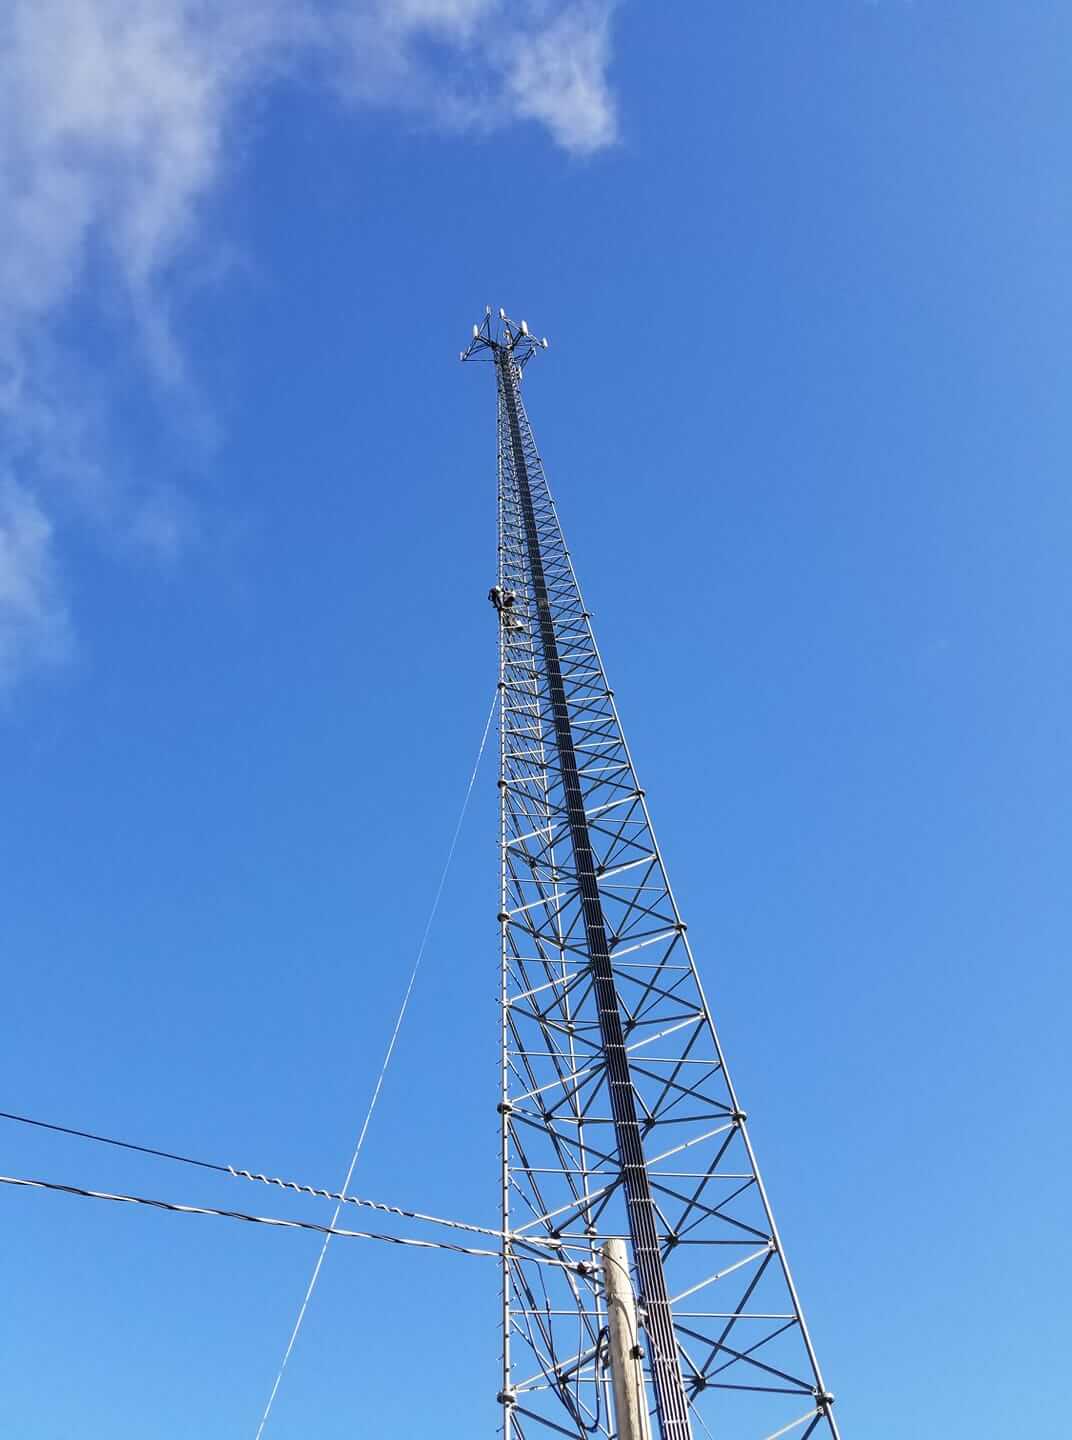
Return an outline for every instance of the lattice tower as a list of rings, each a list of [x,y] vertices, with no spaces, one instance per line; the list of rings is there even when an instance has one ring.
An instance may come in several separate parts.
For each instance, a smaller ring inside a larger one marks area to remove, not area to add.
[[[573,1437],[614,1436],[599,1251],[607,1237],[625,1238],[643,1321],[640,1367],[658,1440],[768,1440],[840,1434],[749,1135],[662,859],[520,393],[524,367],[544,342],[490,308],[461,359],[493,363],[498,395],[499,572],[492,596],[500,619],[502,1188],[504,1244],[502,1286],[503,1366],[500,1397],[505,1440],[547,1433]],[[557,1264],[548,1264],[548,1238],[558,1241]]]

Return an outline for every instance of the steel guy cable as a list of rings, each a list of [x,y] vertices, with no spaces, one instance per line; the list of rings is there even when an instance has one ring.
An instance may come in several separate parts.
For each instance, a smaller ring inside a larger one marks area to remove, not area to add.
[[[491,704],[474,764],[435,894],[379,1074],[355,1146],[346,1175],[340,1190],[344,1194],[348,1191],[399,1035],[443,891],[498,703],[497,692]],[[335,1211],[314,1266],[265,1408],[256,1432],[255,1440],[261,1440],[323,1265],[343,1203],[341,1199],[336,1204]]]

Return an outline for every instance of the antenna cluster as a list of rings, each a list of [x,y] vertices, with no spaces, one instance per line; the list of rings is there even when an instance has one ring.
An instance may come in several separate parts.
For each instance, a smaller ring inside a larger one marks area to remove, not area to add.
[[[458,355],[461,361],[478,360],[496,360],[505,353],[510,355],[521,370],[537,349],[547,349],[549,343],[547,337],[537,338],[532,335],[525,320],[513,322],[503,308],[499,308],[497,321],[493,318],[492,307],[487,305],[482,323],[473,325],[472,339],[468,347]]]

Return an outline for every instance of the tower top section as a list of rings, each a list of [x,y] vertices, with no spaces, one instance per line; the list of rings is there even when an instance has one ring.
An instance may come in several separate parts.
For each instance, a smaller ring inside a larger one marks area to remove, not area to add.
[[[514,322],[507,315],[504,309],[499,308],[497,320],[493,318],[491,306],[487,306],[482,324],[474,324],[470,343],[459,357],[463,362],[473,360],[499,362],[501,357],[511,356],[519,369],[523,369],[536,350],[548,348],[547,337],[537,338],[531,334],[526,321]]]

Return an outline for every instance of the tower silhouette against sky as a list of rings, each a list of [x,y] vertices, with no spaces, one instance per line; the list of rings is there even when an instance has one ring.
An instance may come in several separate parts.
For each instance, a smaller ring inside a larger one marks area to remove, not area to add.
[[[503,1274],[502,1433],[514,1437],[615,1435],[600,1254],[609,1237],[624,1238],[642,1321],[638,1351],[653,1434],[660,1440],[838,1437],[838,1429],[748,1133],[746,1115],[732,1084],[640,788],[520,393],[523,371],[542,342],[500,311],[497,324],[489,311],[461,359],[493,363],[498,395],[499,573],[492,595],[500,627],[502,1156]]]

